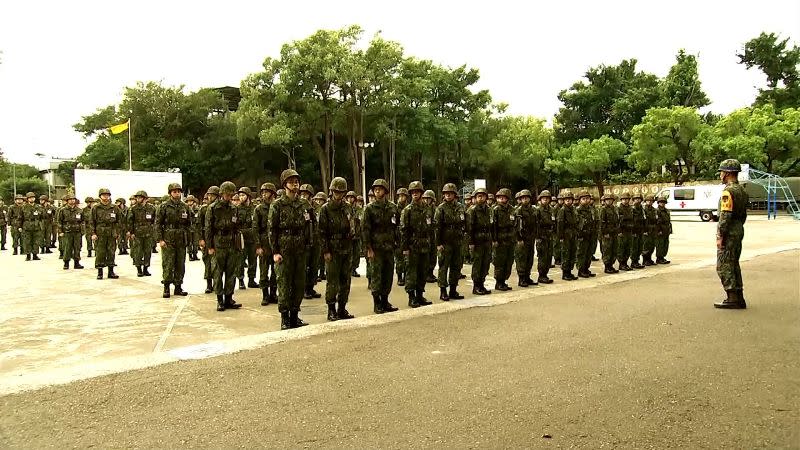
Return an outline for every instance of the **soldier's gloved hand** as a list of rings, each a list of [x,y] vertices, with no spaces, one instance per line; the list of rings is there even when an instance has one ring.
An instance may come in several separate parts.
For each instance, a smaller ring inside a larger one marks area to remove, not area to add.
[[[282,262],[282,257],[280,254],[276,254],[274,255],[273,256],[273,262],[277,264]]]

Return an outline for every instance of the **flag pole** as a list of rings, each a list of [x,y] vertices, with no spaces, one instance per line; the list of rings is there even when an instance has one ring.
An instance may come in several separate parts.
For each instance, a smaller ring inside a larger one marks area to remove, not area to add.
[[[132,171],[132,156],[131,135],[131,130],[130,126],[131,124],[131,120],[129,117],[128,122],[128,130],[127,128],[128,133],[129,153],[129,171]]]

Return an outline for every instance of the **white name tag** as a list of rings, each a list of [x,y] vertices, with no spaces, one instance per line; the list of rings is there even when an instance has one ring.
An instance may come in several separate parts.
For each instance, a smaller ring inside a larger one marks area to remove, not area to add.
[[[236,216],[232,216],[231,221],[232,223],[236,223],[237,222],[237,218]]]
[[[510,215],[510,221],[514,222],[515,221],[515,217],[514,215]]]
[[[188,214],[184,212],[184,213],[181,214],[181,218],[185,218],[184,219],[188,217]]]
[[[152,215],[151,214],[147,214],[145,215],[146,219],[152,219]]]
[[[459,220],[464,221],[465,219],[465,218],[464,214],[460,214],[459,216]]]
[[[304,219],[307,221],[311,220],[310,219],[310,214],[307,212],[305,212],[304,215]]]
[[[116,213],[110,213],[110,217],[112,218],[116,218]]]
[[[396,217],[394,216],[391,217],[391,222],[392,224],[396,224]]]
[[[38,211],[34,211],[33,214],[34,216],[38,216],[39,215]]]
[[[429,218],[426,218],[426,223],[427,225],[431,225],[432,221],[431,222],[431,218],[427,217]]]
[[[81,214],[79,213],[75,215],[76,219],[81,219]]]

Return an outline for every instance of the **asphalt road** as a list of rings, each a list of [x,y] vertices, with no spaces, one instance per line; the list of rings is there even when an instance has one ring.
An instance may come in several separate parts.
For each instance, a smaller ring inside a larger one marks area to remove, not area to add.
[[[468,309],[377,326],[324,334],[215,358],[174,363],[1,397],[0,448],[540,448],[800,448],[800,251],[761,256],[744,264],[748,311],[716,311],[710,304],[722,295],[713,267],[664,274],[642,279],[527,299],[497,307]]]

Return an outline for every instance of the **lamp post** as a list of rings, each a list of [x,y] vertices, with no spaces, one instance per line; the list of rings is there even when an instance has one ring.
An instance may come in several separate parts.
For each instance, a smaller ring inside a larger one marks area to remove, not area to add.
[[[357,144],[361,151],[361,158],[360,171],[362,186],[362,193],[364,200],[364,202],[366,205],[368,196],[367,197],[366,181],[365,152],[367,148],[373,148],[376,144],[373,142],[360,142]]]

